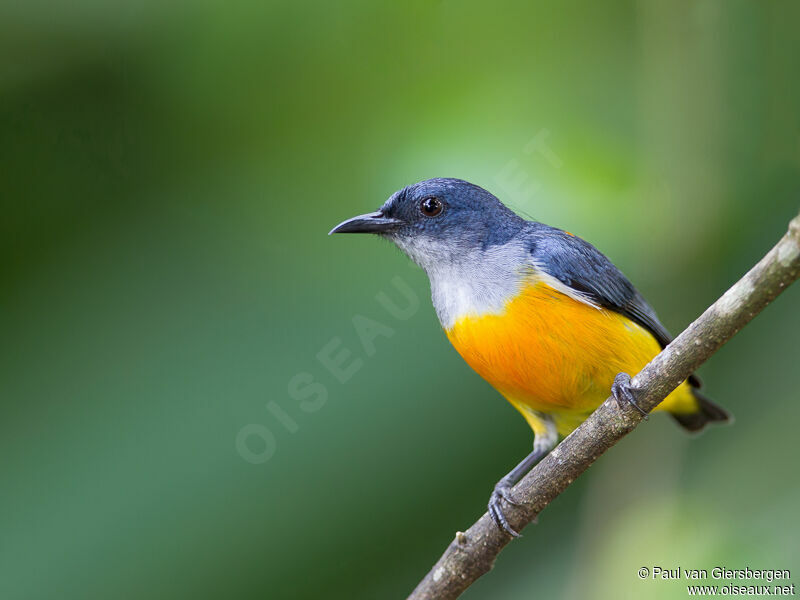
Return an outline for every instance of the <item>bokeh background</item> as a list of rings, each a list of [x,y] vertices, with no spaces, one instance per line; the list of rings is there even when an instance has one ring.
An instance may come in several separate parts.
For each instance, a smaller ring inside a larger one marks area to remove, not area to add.
[[[469,369],[449,346],[430,307],[426,277],[390,245],[365,237],[327,238],[327,231],[345,217],[375,209],[397,188],[431,176],[459,176],[484,186],[522,213],[592,240],[628,274],[675,333],[681,330],[771,247],[800,206],[800,8],[797,3],[707,0],[672,2],[344,2],[1,1],[0,12],[0,597],[7,599],[206,598],[402,598],[411,590],[452,538],[482,513],[492,485],[530,449],[531,433],[515,411]],[[640,566],[795,568],[800,536],[797,424],[800,417],[799,286],[788,291],[701,369],[708,394],[734,412],[737,423],[690,440],[665,417],[653,418],[604,457],[504,552],[494,571],[466,593],[465,599],[685,597],[685,584],[638,580]],[[361,346],[352,323],[359,314],[392,329],[370,349]],[[419,306],[398,320],[376,298],[381,292],[403,305],[396,278],[413,292]],[[326,346],[353,371],[343,384],[316,357]]]

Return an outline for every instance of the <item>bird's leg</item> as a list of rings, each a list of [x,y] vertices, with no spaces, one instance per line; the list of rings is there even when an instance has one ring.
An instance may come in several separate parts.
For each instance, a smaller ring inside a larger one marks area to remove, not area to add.
[[[513,498],[512,491],[513,486],[520,480],[545,456],[554,448],[558,440],[558,435],[554,422],[544,415],[539,416],[543,424],[543,428],[535,433],[533,451],[496,484],[490,498],[488,505],[489,514],[497,526],[513,537],[521,536],[509,524],[501,508],[501,500],[515,506],[520,506],[519,502]]]
[[[500,529],[504,530],[513,537],[518,537],[521,535],[509,525],[501,507],[501,499],[512,505],[519,506],[519,502],[514,499],[512,495],[512,488],[527,472],[547,454],[546,450],[535,449],[510,472],[496,484],[490,498],[488,505],[488,512],[495,523]]]
[[[628,374],[623,372],[616,376],[611,388],[611,392],[617,402],[618,406],[622,409],[625,403],[629,404],[642,414],[645,420],[649,418],[648,413],[640,407],[636,400],[635,393],[631,383],[631,378]]]

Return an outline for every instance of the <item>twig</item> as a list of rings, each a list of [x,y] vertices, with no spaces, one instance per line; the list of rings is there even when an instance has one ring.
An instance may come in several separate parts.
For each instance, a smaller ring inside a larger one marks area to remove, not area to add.
[[[800,214],[791,221],[787,234],[745,275],[633,378],[632,384],[637,393],[638,405],[649,412],[714,353],[800,276]],[[620,408],[610,396],[583,424],[568,436],[515,487],[514,495],[524,503],[519,507],[507,506],[505,513],[511,526],[518,531],[533,521],[546,506],[559,495],[601,455],[636,427],[643,418],[633,407]],[[465,532],[459,532],[439,560],[411,594],[409,600],[447,600],[456,598],[481,576],[491,570],[498,555],[511,538],[497,527],[485,512],[482,517]]]

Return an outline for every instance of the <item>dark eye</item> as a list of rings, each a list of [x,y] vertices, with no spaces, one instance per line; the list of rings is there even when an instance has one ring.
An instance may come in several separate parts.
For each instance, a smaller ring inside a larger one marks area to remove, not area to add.
[[[442,212],[443,208],[443,203],[437,198],[433,197],[429,197],[422,200],[420,204],[420,209],[422,213],[426,216],[430,217],[434,217],[438,215]]]

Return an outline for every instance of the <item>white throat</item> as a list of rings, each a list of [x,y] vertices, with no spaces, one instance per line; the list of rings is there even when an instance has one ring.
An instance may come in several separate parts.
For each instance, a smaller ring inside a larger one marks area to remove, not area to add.
[[[524,245],[512,242],[507,244],[491,246],[486,249],[467,250],[454,257],[451,248],[428,239],[418,243],[412,239],[399,239],[394,242],[425,270],[430,280],[433,304],[441,324],[446,330],[452,328],[463,317],[502,313],[508,301],[514,298],[533,275],[534,271],[528,250]]]

